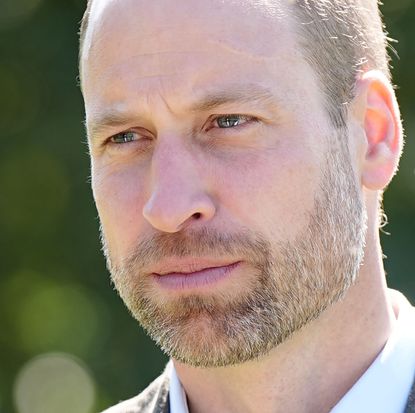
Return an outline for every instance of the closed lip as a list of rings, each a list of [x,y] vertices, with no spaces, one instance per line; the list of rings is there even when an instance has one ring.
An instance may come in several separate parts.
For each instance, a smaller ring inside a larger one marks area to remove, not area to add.
[[[228,259],[220,260],[216,259],[200,258],[190,258],[178,259],[173,258],[164,260],[152,268],[148,272],[154,275],[161,276],[176,273],[189,274],[201,271],[208,269],[222,267],[227,267],[238,263],[242,260],[236,259]]]

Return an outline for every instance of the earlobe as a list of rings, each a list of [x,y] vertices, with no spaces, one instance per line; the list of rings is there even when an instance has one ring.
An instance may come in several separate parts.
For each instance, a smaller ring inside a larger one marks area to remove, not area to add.
[[[377,71],[369,71],[358,80],[356,101],[360,101],[359,109],[362,126],[364,130],[366,138],[366,151],[363,162],[362,169],[362,184],[367,188],[373,190],[382,190],[389,184],[397,169],[402,148],[402,130],[399,110],[394,91],[390,83],[383,74]]]

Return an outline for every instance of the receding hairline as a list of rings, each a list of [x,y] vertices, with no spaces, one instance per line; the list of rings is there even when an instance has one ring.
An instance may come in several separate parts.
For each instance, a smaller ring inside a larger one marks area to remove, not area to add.
[[[86,9],[80,23],[79,36],[80,41],[79,54],[79,66],[81,66],[84,55],[84,51],[91,45],[86,45],[90,39],[87,39],[90,25],[91,27],[91,15],[97,13],[97,8],[101,6],[97,4],[96,7],[92,7],[97,3],[92,0],[87,0],[87,4]],[[277,6],[277,0],[220,0],[219,3],[226,2],[230,4],[235,3],[241,3],[242,1],[248,5],[249,11],[266,9],[267,11],[266,16],[272,18],[282,17],[284,14],[281,4]],[[283,0],[290,4],[294,1],[291,0]],[[252,17],[250,13],[248,17]]]
[[[293,18],[294,28],[301,52],[306,61],[317,75],[322,90],[325,96],[326,105],[332,124],[336,127],[345,127],[347,106],[354,97],[356,81],[360,74],[371,69],[379,69],[390,81],[389,58],[387,51],[388,41],[382,22],[377,0],[335,0],[331,1],[323,0],[286,0]],[[86,9],[80,27],[80,40],[79,71],[82,90],[82,61],[84,53],[84,45],[89,28],[93,0],[88,0]],[[274,13],[273,5],[277,5],[277,0],[264,0],[259,4],[255,2],[254,6],[268,8]]]
[[[380,16],[380,27],[373,28],[379,22],[371,21],[371,29],[366,32],[377,32],[383,36],[382,41],[385,50],[389,45],[387,34],[383,32],[384,27],[382,23],[378,5],[380,4],[380,0],[338,0],[331,2],[324,0],[286,0],[286,4],[293,7],[293,17],[297,24],[297,32],[301,34],[305,37],[310,35],[310,27],[313,22],[315,27],[323,26],[323,24],[315,24],[316,22],[311,20],[307,20],[306,8],[312,10],[313,6],[317,10],[322,6],[328,9],[335,8],[334,4],[345,9],[358,9],[358,14],[368,10],[373,15]],[[86,9],[80,23],[79,36],[80,40],[79,55],[79,71],[81,76],[81,69],[86,37],[90,24],[90,15],[92,10],[93,0],[87,0],[87,4]],[[389,57],[386,53],[385,63],[379,68],[390,80]],[[272,4],[278,0],[262,0],[260,6],[272,9]],[[321,11],[321,16],[325,21],[330,20],[324,15],[324,11]],[[336,16],[337,20],[341,20],[340,16]],[[258,7],[257,1],[254,7]],[[328,2],[331,6],[326,6]],[[339,25],[337,21],[336,25]]]

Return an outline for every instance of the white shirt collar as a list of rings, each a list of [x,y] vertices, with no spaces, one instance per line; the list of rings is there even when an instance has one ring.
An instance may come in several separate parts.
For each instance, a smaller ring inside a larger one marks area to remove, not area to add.
[[[169,393],[170,405],[170,413],[189,413],[187,404],[186,395],[177,375],[176,371],[172,362],[170,362],[168,367],[169,371],[170,385]]]
[[[399,311],[394,328],[382,351],[367,370],[331,411],[331,413],[365,413],[369,412],[396,413],[401,413],[404,409],[414,379],[415,363],[415,310],[400,292],[389,290],[398,304]],[[169,371],[170,381],[170,413],[189,413],[185,393],[175,370],[173,363],[170,363]]]
[[[394,328],[382,351],[367,370],[331,411],[331,413],[365,413],[369,412],[400,413],[404,410],[414,378],[415,364],[415,310],[401,293],[390,290],[398,304],[399,311]]]

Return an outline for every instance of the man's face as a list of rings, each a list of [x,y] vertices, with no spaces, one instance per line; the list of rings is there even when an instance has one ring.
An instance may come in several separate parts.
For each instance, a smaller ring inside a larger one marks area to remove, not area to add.
[[[104,247],[114,283],[131,312],[170,356],[187,363],[199,366],[218,366],[243,362],[267,353],[341,297],[353,281],[361,259],[364,239],[364,214],[356,175],[347,148],[348,131],[334,131],[330,126],[315,74],[305,62],[297,44],[289,4],[271,8],[257,2],[187,1],[177,2],[166,0],[154,2],[127,0],[120,2],[108,0],[94,3],[84,50],[82,72],[91,155],[93,191],[101,222]]]

